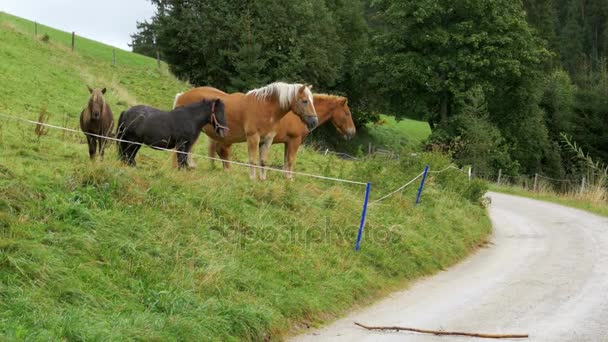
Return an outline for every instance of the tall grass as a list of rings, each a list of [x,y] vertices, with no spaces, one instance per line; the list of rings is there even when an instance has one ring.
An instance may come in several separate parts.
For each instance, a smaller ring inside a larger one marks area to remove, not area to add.
[[[589,201],[593,203],[603,203],[608,205],[608,165],[599,161],[595,161],[590,155],[585,153],[583,149],[569,136],[561,134],[566,147],[573,153],[575,158],[579,162],[576,163],[578,174],[585,178],[585,184],[581,184],[581,191],[570,191],[570,194],[577,198]]]
[[[491,185],[493,190],[531,197],[555,202],[582,209],[602,215],[608,216],[608,165],[595,160],[588,154],[569,136],[562,135],[564,147],[572,156],[572,160],[569,178],[559,180],[542,177],[536,177],[536,187],[534,187],[534,177],[526,176],[511,177],[507,176],[502,178],[500,184]]]

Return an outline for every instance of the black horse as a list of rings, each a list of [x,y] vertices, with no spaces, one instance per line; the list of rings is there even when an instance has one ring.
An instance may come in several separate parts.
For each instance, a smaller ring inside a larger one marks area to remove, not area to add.
[[[204,126],[208,124],[212,124],[216,134],[223,136],[227,135],[226,118],[224,112],[224,102],[219,100],[206,100],[177,108],[170,112],[165,112],[149,106],[135,106],[121,113],[117,131],[117,138],[123,140],[147,145],[153,147],[178,150],[185,153],[178,153],[178,165],[180,169],[187,166],[187,153],[199,137]],[[118,145],[120,159],[129,165],[136,166],[135,157],[141,145],[121,141]]]

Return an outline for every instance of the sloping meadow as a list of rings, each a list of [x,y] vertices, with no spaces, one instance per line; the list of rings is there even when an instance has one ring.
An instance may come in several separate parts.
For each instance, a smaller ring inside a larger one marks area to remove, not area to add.
[[[367,303],[415,278],[444,269],[481,246],[491,229],[481,198],[486,186],[454,170],[428,178],[420,206],[414,205],[417,182],[400,193],[370,207],[361,252],[353,251],[366,187],[298,176],[290,182],[274,171],[267,182],[250,182],[245,168],[234,166],[229,174],[199,158],[197,170],[179,172],[173,169],[169,154],[144,148],[134,169],[116,162],[114,145],[109,147],[105,161],[89,162],[84,136],[53,130],[38,137],[32,125],[0,119],[0,335],[2,339],[15,340],[249,340],[280,339],[307,326],[321,324],[357,305]],[[106,66],[95,53],[105,54],[103,47],[91,42],[94,53],[79,55],[63,48],[59,37],[57,45],[36,41],[21,31],[18,19],[2,15],[0,38],[11,43],[0,52],[0,66],[4,75],[0,111],[13,116],[37,118],[40,105],[48,106],[51,123],[76,128],[79,109],[87,100],[83,77],[102,83],[110,76],[119,87],[109,87],[116,114],[133,99],[167,108],[175,93],[186,86],[160,71],[151,70],[136,56],[132,64],[122,67]],[[297,171],[372,183],[372,201],[391,191],[418,175],[427,164],[437,171],[450,163],[445,157],[435,154],[420,154],[397,161],[379,158],[350,162],[304,148],[298,156]],[[282,146],[274,145],[270,163],[281,166]],[[244,148],[238,145],[234,158],[245,161]],[[35,82],[37,90],[20,97]],[[207,139],[203,139],[196,151],[203,151]]]

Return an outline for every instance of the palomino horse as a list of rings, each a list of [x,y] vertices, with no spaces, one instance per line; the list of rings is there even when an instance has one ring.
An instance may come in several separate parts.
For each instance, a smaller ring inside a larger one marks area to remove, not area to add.
[[[198,139],[204,126],[210,124],[209,128],[216,136],[223,137],[227,132],[223,103],[220,99],[199,101],[188,105],[177,108],[168,113],[148,106],[136,106],[120,114],[117,136],[120,140],[126,140],[119,143],[119,155],[121,160],[130,165],[135,166],[135,156],[142,145],[129,143],[134,142],[148,145],[152,147],[168,149],[177,149],[180,153],[177,157],[179,168],[187,167],[187,157],[193,143]]]
[[[81,130],[85,133],[89,149],[89,153],[91,160],[93,160],[98,148],[100,157],[103,159],[106,144],[107,140],[98,136],[109,137],[113,131],[114,121],[112,111],[105,101],[104,96],[106,92],[106,88],[100,90],[87,87],[89,91],[90,95],[87,106],[82,111],[80,117],[80,124]],[[88,134],[94,134],[94,136]]]
[[[341,136],[347,139],[351,138],[356,134],[356,130],[347,101],[345,97],[321,94],[316,94],[313,96],[315,107],[319,120],[319,126],[330,120]],[[272,144],[277,144],[281,143],[285,145],[284,156],[284,170],[293,172],[298,149],[310,131],[302,122],[298,116],[292,113],[288,113],[280,122],[279,130],[273,140]],[[223,160],[230,160],[231,148],[231,144],[227,144],[212,140],[209,142],[209,155],[214,156],[216,152]],[[229,168],[229,163],[224,163],[224,169]],[[287,173],[286,176],[291,179],[293,174]]]
[[[255,166],[259,152],[260,166],[266,166],[270,146],[279,127],[280,120],[290,111],[294,112],[311,129],[317,126],[318,120],[314,105],[310,86],[299,84],[289,84],[281,82],[275,82],[264,87],[249,91],[247,94],[239,93],[228,94],[211,87],[202,87],[193,89],[178,96],[175,102],[176,108],[203,99],[218,98],[225,102],[225,111],[229,132],[225,137],[221,137],[205,127],[205,131],[209,137],[224,144],[233,144],[247,141],[249,162]],[[255,167],[250,167],[250,179],[256,179],[256,171]],[[266,169],[261,169],[260,174],[260,179],[266,179]]]

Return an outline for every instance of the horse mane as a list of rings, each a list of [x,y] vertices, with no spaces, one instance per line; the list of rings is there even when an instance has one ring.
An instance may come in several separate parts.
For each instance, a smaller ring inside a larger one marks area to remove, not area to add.
[[[314,96],[314,98],[320,100],[333,101],[337,102],[346,100],[346,97],[335,95],[328,94],[322,93],[315,93]]]
[[[106,103],[105,98],[101,92],[97,89],[91,93],[88,101],[86,106],[83,110],[81,114],[83,118],[84,122],[89,122],[91,118],[91,104],[97,101],[101,98],[101,102],[102,110],[103,112],[105,109]]]
[[[175,109],[178,101],[179,97],[185,93],[181,92],[176,94],[172,108],[173,109]]]
[[[248,96],[251,95],[255,96],[258,100],[263,100],[274,97],[278,99],[281,109],[285,110],[289,109],[294,98],[296,98],[298,91],[303,85],[301,84],[290,84],[283,82],[275,82],[270,84],[263,87],[252,90],[246,93]],[[312,94],[308,88],[304,91],[306,91],[309,97],[309,99],[313,104],[313,99]]]

